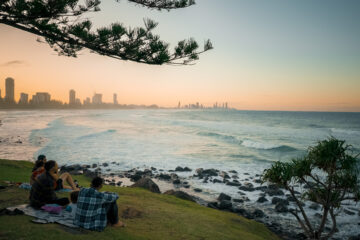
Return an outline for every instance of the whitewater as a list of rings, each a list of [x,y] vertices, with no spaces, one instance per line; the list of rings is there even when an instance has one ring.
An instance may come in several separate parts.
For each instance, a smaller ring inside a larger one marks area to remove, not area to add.
[[[285,112],[238,111],[234,110],[84,110],[0,111],[0,119],[2,123],[0,127],[0,158],[11,159],[34,160],[38,154],[44,154],[62,164],[75,163],[86,164],[110,162],[119,162],[118,168],[124,170],[142,166],[152,166],[157,168],[170,169],[180,166],[187,166],[191,168],[220,168],[224,170],[229,170],[258,172],[269,166],[273,161],[288,161],[292,158],[304,155],[308,147],[323,139],[333,136],[345,140],[354,147],[357,153],[360,148],[360,113]]]

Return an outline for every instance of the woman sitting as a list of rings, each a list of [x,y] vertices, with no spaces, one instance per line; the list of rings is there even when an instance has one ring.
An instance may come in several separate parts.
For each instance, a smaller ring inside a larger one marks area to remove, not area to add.
[[[39,176],[45,172],[45,168],[44,167],[47,161],[46,156],[44,155],[39,155],[34,167],[32,171],[32,174],[30,178],[30,185],[34,185],[33,184],[37,178]],[[61,184],[58,184],[58,189],[55,190],[58,190],[63,189],[80,190],[74,182],[71,175],[68,173],[66,172],[57,177],[62,181]],[[65,182],[66,182],[71,186],[64,185],[62,184]]]

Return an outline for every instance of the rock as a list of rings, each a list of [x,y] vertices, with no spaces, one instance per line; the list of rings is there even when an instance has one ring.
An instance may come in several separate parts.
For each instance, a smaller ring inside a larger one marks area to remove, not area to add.
[[[260,187],[256,187],[255,190],[257,190],[265,192],[268,188],[267,186],[258,186]]]
[[[81,166],[83,170],[89,168],[91,168],[91,166],[89,165],[83,165]]]
[[[131,207],[127,207],[122,213],[122,218],[127,219],[132,219],[141,217],[143,213],[140,211],[136,209]]]
[[[249,219],[253,219],[253,215],[245,209],[243,208],[237,208],[233,209],[233,211],[234,212],[244,217]]]
[[[96,164],[92,164],[91,168],[92,167],[93,168],[97,168],[98,165]]]
[[[181,167],[180,166],[176,167],[174,171],[182,172],[185,170]]]
[[[142,178],[139,180],[134,184],[130,187],[138,187],[143,188],[155,193],[160,193],[160,190],[157,184],[153,182],[150,178],[146,177],[144,178]]]
[[[169,190],[164,193],[164,194],[168,195],[172,195],[182,199],[187,200],[194,202],[195,202],[194,198],[190,195],[182,191],[179,191]]]
[[[316,203],[312,203],[309,207],[309,208],[314,210],[318,210],[320,206],[318,206],[320,205]]]
[[[142,177],[142,175],[138,173],[134,173],[136,174],[132,175],[129,177],[131,181],[135,182],[139,181]]]
[[[244,173],[244,175],[251,175],[248,173]]]
[[[262,196],[258,198],[257,202],[262,203],[269,201],[267,200],[269,199],[267,199],[263,196]]]
[[[176,180],[173,180],[173,184],[180,184],[182,182],[178,179],[174,179]]]
[[[287,206],[280,202],[278,202],[275,207],[275,211],[280,213],[284,213],[288,212],[288,210]]]
[[[156,171],[157,169],[155,167],[151,167],[152,172],[153,171]]]
[[[98,176],[99,176],[99,172],[97,171],[91,171],[87,169],[84,169],[83,174],[84,175],[87,177],[92,179]]]
[[[183,184],[187,184],[186,185],[190,183],[186,182],[188,181],[184,181]]]
[[[284,195],[284,192],[278,188],[276,189],[272,189],[268,187],[268,188],[265,192],[270,196],[279,196]]]
[[[201,174],[203,170],[203,168],[199,168],[194,171],[198,174]]]
[[[207,170],[203,170],[202,174],[204,175],[211,176],[218,176],[217,170],[213,169],[205,169]]]
[[[355,212],[353,212],[347,209],[345,209],[343,210],[345,214],[350,215],[355,215]]]
[[[245,201],[242,199],[233,199],[233,202],[239,203],[243,203]]]
[[[217,204],[219,203],[215,202],[210,202],[206,205],[211,208],[217,209]]]
[[[102,166],[104,167],[108,167],[110,165],[107,163],[103,163]]]
[[[263,182],[259,179],[255,179],[254,182],[260,184]]]
[[[215,179],[214,178],[213,183],[223,183],[223,182],[217,179]]]
[[[243,196],[247,195],[246,194],[246,193],[239,191],[238,190],[238,194],[242,195]]]
[[[252,214],[254,217],[255,218],[262,218],[266,215],[265,214],[262,210],[258,209],[255,209]]]
[[[282,199],[277,197],[273,197],[272,202],[272,204],[276,204],[275,205],[279,203],[280,203],[287,206],[289,205],[289,201],[285,199]]]
[[[190,185],[183,185],[184,188],[189,189],[190,187]]]
[[[228,176],[228,175],[225,171],[221,171],[219,175],[220,176],[223,178],[226,176]]]
[[[254,188],[253,184],[249,182],[245,182],[243,185],[250,188]]]
[[[233,170],[230,170],[229,173],[232,173],[237,174],[237,171]]]
[[[240,190],[252,192],[256,190],[255,189],[251,187],[244,186],[240,186],[239,188]]]
[[[170,175],[161,173],[162,174],[158,175],[158,178],[164,180],[170,180],[171,178],[171,176]]]
[[[110,172],[112,170],[110,169],[106,169],[107,172]]]
[[[115,182],[110,182],[109,185],[114,186],[115,186]]]
[[[239,183],[232,181],[234,182],[227,182],[226,185],[231,186],[241,186],[241,183]]]
[[[220,201],[218,205],[218,209],[225,210],[232,210],[232,205],[231,201],[227,200],[222,200],[224,201]]]
[[[202,192],[202,189],[198,188],[195,188],[194,191],[197,192]]]
[[[225,200],[230,201],[231,199],[231,197],[229,195],[222,193],[218,196],[217,200],[220,201],[224,201]]]
[[[232,178],[234,179],[238,179],[240,178],[236,175],[232,175]]]
[[[116,184],[117,186],[121,186],[122,182],[123,181],[118,181]]]

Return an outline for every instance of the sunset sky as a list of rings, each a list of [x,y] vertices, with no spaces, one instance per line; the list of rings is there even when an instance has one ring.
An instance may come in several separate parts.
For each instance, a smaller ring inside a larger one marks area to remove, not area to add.
[[[197,4],[189,8],[162,12],[151,10],[122,1],[109,1],[102,1],[101,12],[88,15],[96,27],[108,25],[113,22],[120,22],[132,27],[143,26],[143,18],[150,18],[160,23],[155,32],[173,47],[177,41],[193,37],[200,43],[209,38],[213,42],[215,49],[202,55],[195,66],[151,66],[117,60],[93,54],[86,50],[82,51],[77,58],[60,57],[45,43],[36,42],[37,36],[0,24],[0,86],[2,97],[4,97],[6,76],[15,78],[15,94],[17,99],[21,93],[49,92],[53,98],[67,102],[70,88],[76,90],[77,97],[81,99],[92,96],[95,92],[104,94],[103,100],[112,102],[112,94],[117,92],[119,104],[156,104],[167,107],[176,106],[179,101],[183,104],[199,102],[209,106],[216,102],[229,102],[230,107],[241,109],[266,110],[354,111],[360,111],[360,0],[337,0],[317,1],[309,0],[295,1],[273,0],[197,0]]]

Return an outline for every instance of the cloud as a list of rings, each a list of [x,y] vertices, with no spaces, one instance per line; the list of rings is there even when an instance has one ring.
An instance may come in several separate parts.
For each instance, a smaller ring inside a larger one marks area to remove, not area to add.
[[[7,67],[12,66],[16,66],[28,64],[24,61],[18,60],[12,60],[14,61],[9,61],[2,64],[0,66]]]

